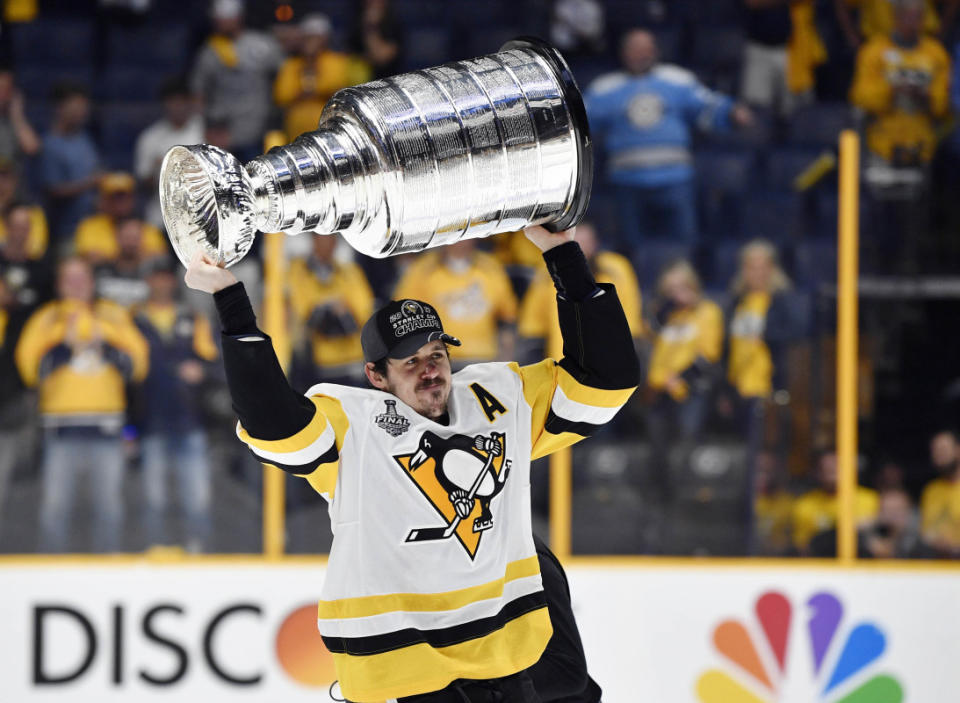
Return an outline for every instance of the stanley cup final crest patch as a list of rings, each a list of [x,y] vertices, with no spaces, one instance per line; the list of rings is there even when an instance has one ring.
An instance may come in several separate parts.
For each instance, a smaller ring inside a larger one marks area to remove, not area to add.
[[[397,437],[408,431],[410,424],[409,420],[398,413],[396,409],[396,400],[388,399],[384,401],[386,406],[385,411],[375,417],[375,424],[386,432],[392,437]]]

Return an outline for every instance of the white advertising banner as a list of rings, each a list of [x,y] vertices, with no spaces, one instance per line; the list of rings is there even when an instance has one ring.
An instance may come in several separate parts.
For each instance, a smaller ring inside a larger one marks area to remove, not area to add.
[[[576,612],[592,676],[603,686],[605,703],[814,703],[945,703],[957,700],[960,678],[960,571],[839,570],[807,568],[719,567],[585,568],[568,569]],[[336,674],[316,632],[316,603],[324,573],[321,565],[232,565],[2,566],[0,576],[0,701],[68,700],[75,703],[161,699],[192,701],[325,701]]]

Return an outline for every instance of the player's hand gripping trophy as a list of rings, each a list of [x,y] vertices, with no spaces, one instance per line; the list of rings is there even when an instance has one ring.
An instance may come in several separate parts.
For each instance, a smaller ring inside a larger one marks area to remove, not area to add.
[[[498,53],[409,73],[342,90],[327,103],[317,129],[242,165],[231,154],[210,145],[176,146],[167,153],[161,169],[160,190],[163,217],[175,251],[185,266],[198,253],[215,263],[230,267],[250,249],[256,232],[341,234],[355,249],[370,256],[383,257],[542,224],[552,231],[566,230],[580,221],[589,201],[592,178],[592,146],[582,97],[566,62],[555,49],[538,39],[523,38],[507,42]]]

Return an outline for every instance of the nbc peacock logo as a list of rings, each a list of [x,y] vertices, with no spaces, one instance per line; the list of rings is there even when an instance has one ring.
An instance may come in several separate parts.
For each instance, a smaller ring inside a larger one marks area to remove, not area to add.
[[[723,660],[723,668],[710,669],[702,673],[696,684],[696,694],[702,703],[902,703],[904,695],[900,682],[893,675],[877,670],[887,646],[885,633],[873,622],[844,623],[844,604],[834,595],[827,592],[816,593],[805,602],[809,612],[806,621],[794,623],[794,609],[789,599],[779,592],[767,592],[757,599],[754,610],[756,618],[746,623],[731,619],[720,622],[713,631],[713,644]]]

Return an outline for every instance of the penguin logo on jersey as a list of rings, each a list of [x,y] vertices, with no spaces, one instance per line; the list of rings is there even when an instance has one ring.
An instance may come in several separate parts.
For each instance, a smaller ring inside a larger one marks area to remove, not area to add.
[[[394,459],[443,519],[445,523],[411,529],[405,541],[409,543],[443,540],[456,536],[471,559],[475,558],[483,533],[495,526],[490,502],[503,488],[509,473],[511,462],[505,458],[506,442],[504,433],[493,432],[489,435],[468,436],[459,434],[444,438],[426,430],[421,436],[417,450],[412,454],[395,455]]]

